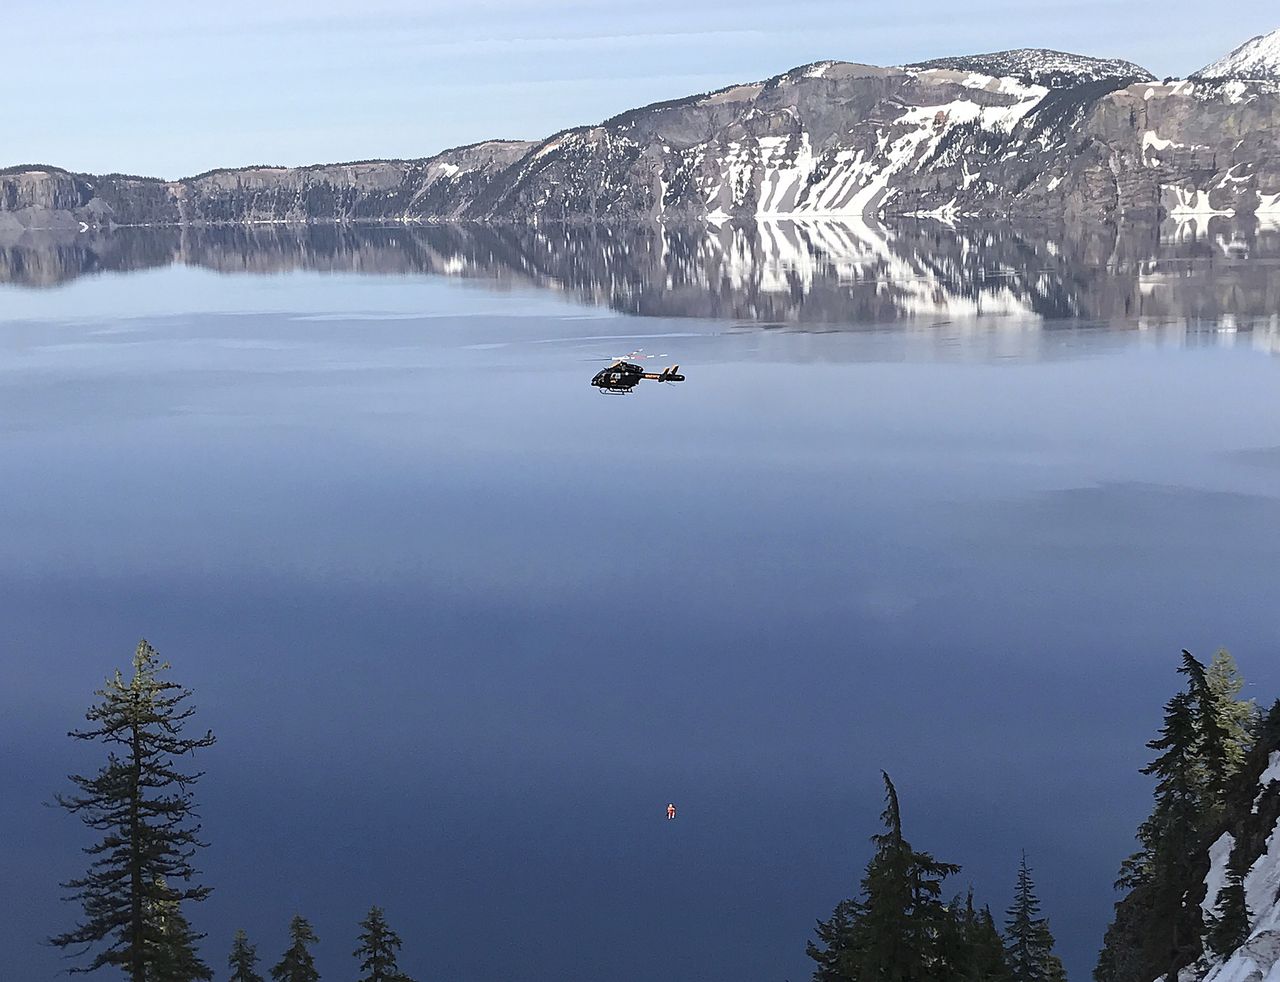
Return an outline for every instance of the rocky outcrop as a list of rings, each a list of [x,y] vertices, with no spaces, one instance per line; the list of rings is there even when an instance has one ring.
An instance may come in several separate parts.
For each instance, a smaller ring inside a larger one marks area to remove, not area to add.
[[[0,173],[0,230],[74,228],[80,226],[192,225],[232,223],[328,223],[448,220],[460,217],[488,186],[529,150],[531,143],[493,141],[450,150],[429,159],[409,161],[373,161],[295,168],[266,166],[218,170],[174,182],[120,175],[81,175],[43,166],[14,167]]]

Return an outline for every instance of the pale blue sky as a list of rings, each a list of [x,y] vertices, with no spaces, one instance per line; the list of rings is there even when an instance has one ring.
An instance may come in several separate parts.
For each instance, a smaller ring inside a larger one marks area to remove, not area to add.
[[[535,138],[645,103],[775,74],[798,64],[826,58],[892,64],[945,55],[1023,46],[1046,46],[1137,61],[1159,75],[1186,75],[1253,35],[1280,27],[1274,0],[1242,0],[1209,8],[1200,0],[1034,0],[898,0],[876,3],[829,0],[649,0],[645,4],[599,0],[361,0],[230,0],[197,6],[150,0],[6,0],[4,17],[6,81],[0,165],[38,161],[91,172],[123,171],[174,178],[221,166],[267,163],[299,164],[386,156],[411,157],[490,137]]]

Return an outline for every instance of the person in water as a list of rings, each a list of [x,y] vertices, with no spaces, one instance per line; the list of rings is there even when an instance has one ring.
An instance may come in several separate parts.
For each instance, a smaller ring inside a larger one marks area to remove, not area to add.
[[[668,820],[673,820],[676,816],[676,807],[673,803],[669,803],[667,807],[667,816]]]

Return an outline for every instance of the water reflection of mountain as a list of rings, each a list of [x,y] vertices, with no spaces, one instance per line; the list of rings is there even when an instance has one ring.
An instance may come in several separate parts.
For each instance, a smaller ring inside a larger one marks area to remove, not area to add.
[[[87,274],[185,263],[230,273],[271,273],[298,269],[379,274],[429,273],[536,285],[577,294],[585,301],[641,315],[691,316],[772,322],[865,323],[999,316],[1141,321],[1274,320],[1280,308],[1280,229],[1218,219],[1154,227],[1052,234],[1008,227],[954,228],[928,221],[888,227],[821,221],[778,221],[747,226],[637,227],[417,226],[391,227],[273,225],[174,229],[123,229],[85,234],[32,232],[0,240],[0,282],[51,287]]]

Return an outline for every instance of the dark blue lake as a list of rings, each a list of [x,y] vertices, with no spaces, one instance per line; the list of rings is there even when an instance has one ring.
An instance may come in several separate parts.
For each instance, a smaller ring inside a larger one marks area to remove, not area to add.
[[[189,912],[220,978],[234,929],[244,927],[268,966],[278,960],[294,912],[313,921],[324,978],[352,977],[356,923],[375,902],[405,939],[401,966],[417,979],[801,981],[813,922],[856,890],[881,807],[881,768],[896,780],[911,842],[965,868],[952,884],[1003,915],[1024,848],[1072,978],[1086,979],[1112,908],[1111,882],[1150,800],[1145,764],[1182,646],[1206,657],[1227,646],[1264,704],[1280,694],[1280,269],[1262,229],[1251,257],[1215,252],[1213,231],[1140,254],[1068,255],[974,237],[978,260],[943,235],[929,252],[857,240],[842,257],[816,230],[793,255],[761,235],[741,251],[730,234],[708,264],[706,244],[647,241],[647,265],[608,260],[629,241],[405,239],[398,231],[357,241],[128,238],[82,244],[22,242],[0,250],[9,283],[0,285],[0,903],[4,978],[52,981],[67,965],[42,939],[75,921],[57,883],[82,871],[86,831],[46,802],[100,754],[67,738],[103,681],[146,636],[195,692],[199,725],[217,733],[199,788],[212,899]],[[638,348],[680,363],[688,381],[608,398],[587,384],[606,358]]]

